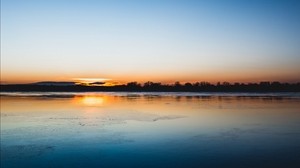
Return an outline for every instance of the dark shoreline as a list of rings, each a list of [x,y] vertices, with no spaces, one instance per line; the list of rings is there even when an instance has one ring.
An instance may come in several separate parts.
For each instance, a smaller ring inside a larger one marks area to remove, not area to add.
[[[261,93],[284,92],[300,92],[300,83],[292,84],[286,84],[288,83],[283,84],[279,83],[273,84],[266,83],[256,84],[243,84],[235,85],[237,84],[217,85],[208,84],[202,85],[194,85],[190,84],[180,85],[163,85],[155,83],[148,85],[141,86],[141,85],[130,83],[126,85],[106,86],[93,86],[75,85],[67,86],[45,85],[23,84],[18,84],[0,85],[0,92],[197,92],[218,92],[241,93]]]

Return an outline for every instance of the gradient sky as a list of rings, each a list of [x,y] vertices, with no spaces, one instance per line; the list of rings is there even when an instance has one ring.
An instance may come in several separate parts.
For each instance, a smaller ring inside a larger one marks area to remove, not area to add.
[[[51,0],[47,1],[35,0],[1,0],[1,81],[5,83],[19,83],[49,80],[66,81],[81,78],[103,78],[121,82],[134,81],[144,82],[148,80],[166,82],[183,81],[181,82],[207,81],[254,82],[267,80],[289,82],[300,82],[300,1],[252,0],[211,0],[207,1],[179,0],[131,0],[127,1],[123,0]]]

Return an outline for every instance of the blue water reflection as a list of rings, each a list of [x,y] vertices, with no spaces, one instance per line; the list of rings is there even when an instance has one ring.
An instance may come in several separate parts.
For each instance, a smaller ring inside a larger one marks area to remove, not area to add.
[[[248,94],[172,93],[1,93],[1,168],[16,167],[165,167],[300,167],[300,95],[295,93],[283,94]]]

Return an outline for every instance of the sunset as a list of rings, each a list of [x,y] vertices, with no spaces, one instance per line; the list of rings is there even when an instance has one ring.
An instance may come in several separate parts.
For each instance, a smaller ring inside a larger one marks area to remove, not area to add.
[[[242,82],[276,81],[285,82],[300,82],[300,70],[299,65],[300,21],[299,3],[295,1],[202,1],[98,1],[91,0],[85,1],[29,1],[1,0],[1,83],[28,83],[42,81],[71,81],[75,78],[107,78],[121,82],[140,81],[138,82],[157,81],[168,83],[179,81],[187,82],[204,81],[215,82],[219,81]]]
[[[87,168],[115,168],[119,167],[132,168],[150,168],[154,167],[169,168],[209,168],[300,167],[300,7],[300,1],[294,0],[1,0],[1,59],[0,63],[1,137],[1,168],[41,168],[58,167]]]

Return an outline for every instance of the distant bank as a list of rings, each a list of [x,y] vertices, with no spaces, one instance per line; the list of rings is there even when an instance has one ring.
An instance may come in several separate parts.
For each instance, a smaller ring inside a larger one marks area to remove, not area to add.
[[[148,82],[142,85],[136,82],[131,82],[123,85],[107,86],[95,86],[77,85],[73,83],[46,82],[48,83],[38,82],[40,83],[28,84],[0,84],[0,92],[95,92],[99,91],[106,92],[104,91],[113,92],[123,91],[130,92],[300,92],[300,83],[292,83],[266,82],[244,84],[242,83],[236,83],[232,84],[227,82],[219,83],[215,85],[207,82],[202,82],[179,84],[181,83],[177,82],[172,85],[165,85],[160,83]]]

